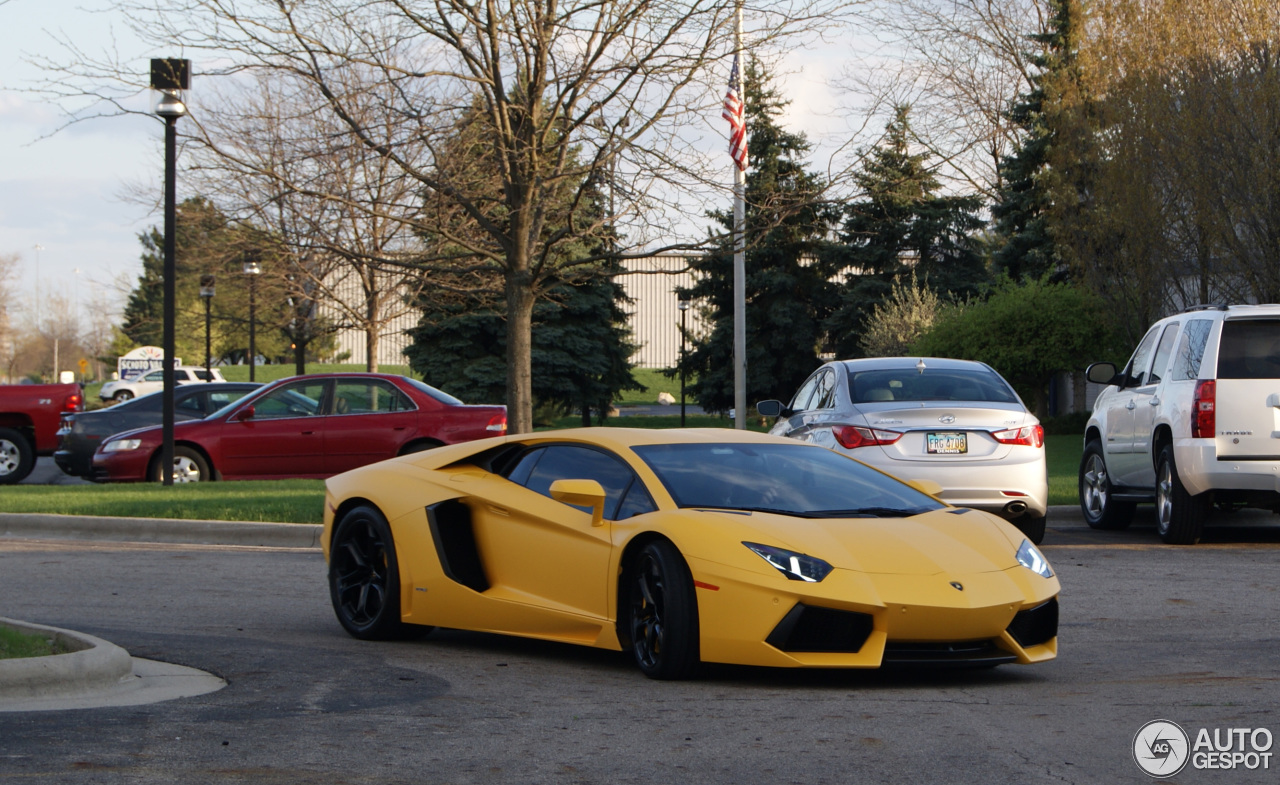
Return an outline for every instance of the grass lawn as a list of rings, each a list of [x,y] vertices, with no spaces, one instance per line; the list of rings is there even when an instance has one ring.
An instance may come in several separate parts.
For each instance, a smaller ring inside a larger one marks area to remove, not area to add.
[[[23,632],[0,624],[0,660],[34,657],[67,653],[67,648],[42,635]]]
[[[1078,472],[1083,450],[1083,434],[1046,435],[1046,454],[1049,485],[1049,505],[1078,505]]]
[[[322,519],[324,491],[322,480],[279,480],[181,484],[167,488],[156,483],[58,486],[18,485],[5,488],[0,498],[0,511],[14,513],[50,513],[74,515],[300,523],[320,523]]]

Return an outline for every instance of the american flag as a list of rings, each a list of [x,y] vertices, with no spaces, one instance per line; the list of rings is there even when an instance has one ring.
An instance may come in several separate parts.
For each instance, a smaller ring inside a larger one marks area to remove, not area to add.
[[[730,154],[739,170],[745,171],[748,165],[746,130],[744,115],[744,108],[739,67],[739,56],[735,54],[726,95],[723,104],[722,117],[730,123]]]

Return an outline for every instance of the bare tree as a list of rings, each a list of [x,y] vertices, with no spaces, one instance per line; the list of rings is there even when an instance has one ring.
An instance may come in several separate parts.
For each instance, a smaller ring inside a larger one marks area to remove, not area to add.
[[[6,382],[12,382],[13,367],[16,359],[17,337],[14,330],[14,316],[11,312],[11,304],[16,301],[15,281],[17,276],[16,272],[20,259],[17,253],[0,254],[0,359],[4,364]]]
[[[178,0],[125,4],[138,36],[168,47],[178,42],[218,70],[196,68],[206,80],[218,72],[232,78],[248,69],[286,72],[308,84],[321,101],[315,108],[336,118],[355,138],[423,192],[441,196],[480,226],[480,234],[455,237],[456,258],[418,260],[418,266],[501,276],[507,323],[508,404],[514,433],[531,429],[530,320],[534,302],[564,276],[600,260],[556,253],[562,246],[600,239],[613,223],[625,228],[627,242],[616,250],[624,254],[700,247],[700,241],[654,245],[653,238],[691,236],[688,193],[725,199],[726,157],[702,141],[722,98],[733,41],[734,0],[537,0],[477,4],[461,0],[414,4],[398,0],[246,0]],[[502,211],[496,221],[484,207],[491,194],[466,192],[442,173],[438,157],[461,115],[478,101],[492,129]],[[787,0],[748,7],[752,46],[764,48],[841,22],[851,0]],[[376,98],[399,120],[389,136],[362,112],[359,98],[346,88],[362,81],[353,74],[373,73],[384,87]],[[602,220],[587,193],[615,165],[629,188],[619,189],[613,221]],[[566,187],[578,192],[563,226],[548,226],[543,194]],[[289,182],[283,190],[320,199],[342,198],[313,183]],[[124,110],[120,95],[91,87],[81,90]],[[82,75],[95,64],[82,56],[71,70]]]
[[[1000,186],[1000,162],[1017,140],[1017,130],[1005,116],[1015,97],[1031,88],[1034,69],[1030,60],[1039,47],[1031,36],[1044,32],[1049,0],[876,0],[863,18],[868,30],[886,45],[847,70],[844,87],[862,101],[870,100],[872,109],[887,114],[896,106],[907,105],[913,107],[913,129],[918,140],[939,163],[939,174],[961,190],[993,198]]]

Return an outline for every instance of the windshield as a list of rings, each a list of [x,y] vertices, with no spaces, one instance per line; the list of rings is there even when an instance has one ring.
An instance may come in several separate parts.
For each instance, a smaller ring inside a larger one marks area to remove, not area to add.
[[[845,456],[820,447],[801,444],[761,444],[713,443],[635,446],[633,450],[652,469],[679,507],[714,508],[781,513],[803,517],[889,517],[913,515],[945,507],[939,502],[909,486]]]
[[[912,366],[908,368],[856,371],[850,370],[848,376],[850,394],[853,404],[885,402],[960,401],[1005,403],[1018,404],[1016,395],[1003,378],[993,371],[985,368],[959,369],[938,369],[928,368],[922,373]]]

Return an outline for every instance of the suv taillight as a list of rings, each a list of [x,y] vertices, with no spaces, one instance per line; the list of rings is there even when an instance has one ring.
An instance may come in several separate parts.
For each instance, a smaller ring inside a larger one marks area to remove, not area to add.
[[[1021,445],[1042,448],[1044,444],[1044,431],[1042,425],[1037,424],[1020,428],[993,432],[992,437],[1001,444],[1012,445]]]
[[[902,437],[902,433],[857,426],[837,426],[832,429],[834,436],[839,444],[848,449],[878,445],[887,445],[892,444]]]
[[[1214,438],[1216,433],[1216,380],[1199,380],[1196,384],[1192,405],[1191,436],[1195,438]]]

